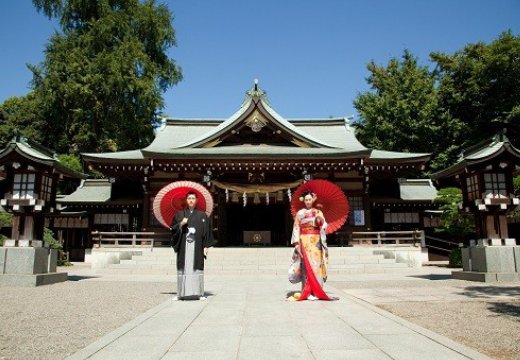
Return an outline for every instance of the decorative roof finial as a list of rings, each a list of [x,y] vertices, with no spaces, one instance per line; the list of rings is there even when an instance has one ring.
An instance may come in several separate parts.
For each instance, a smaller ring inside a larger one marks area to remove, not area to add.
[[[253,88],[247,91],[246,93],[249,98],[254,98],[266,100],[265,96],[266,94],[258,85],[258,79],[255,78],[254,80],[254,84]],[[247,97],[246,100],[247,102]]]

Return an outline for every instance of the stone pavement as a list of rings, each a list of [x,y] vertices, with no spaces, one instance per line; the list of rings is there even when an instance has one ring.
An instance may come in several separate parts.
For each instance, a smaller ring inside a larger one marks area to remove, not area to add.
[[[440,359],[488,359],[487,357],[451,340],[408,322],[330,285],[326,285],[327,292],[340,300],[330,302],[320,301],[290,302],[285,301],[286,294],[299,288],[288,283],[286,277],[276,276],[250,277],[246,276],[219,276],[206,279],[207,301],[167,301],[141,315],[73,355],[69,359],[269,359]]]

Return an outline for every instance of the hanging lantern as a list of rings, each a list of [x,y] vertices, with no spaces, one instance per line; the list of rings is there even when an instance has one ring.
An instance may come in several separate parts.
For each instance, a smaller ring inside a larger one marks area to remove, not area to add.
[[[270,197],[270,195],[267,191],[266,193],[266,205],[269,205]]]
[[[255,193],[254,196],[253,203],[257,205],[260,204],[260,200],[259,193]]]
[[[233,192],[231,197],[231,201],[234,203],[238,203],[239,201],[238,194],[237,192]]]
[[[229,203],[229,193],[228,189],[225,189],[226,204],[228,201]]]
[[[243,206],[245,207],[247,204],[247,195],[244,191],[243,196]]]
[[[292,196],[291,189],[287,189],[287,193],[289,201],[290,203],[292,200]]]

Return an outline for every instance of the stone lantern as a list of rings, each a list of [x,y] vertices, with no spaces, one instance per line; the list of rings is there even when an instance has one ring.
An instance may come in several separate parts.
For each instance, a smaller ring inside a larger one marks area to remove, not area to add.
[[[0,249],[0,284],[34,286],[48,284],[67,280],[67,273],[56,273],[57,251],[48,247],[43,241],[45,215],[55,212],[55,202],[58,182],[65,178],[80,178],[85,176],[76,172],[63,165],[51,150],[21,137],[15,137],[0,153],[0,173],[4,179],[2,183],[3,193],[0,204],[5,210],[13,214],[11,238],[4,241],[4,245]]]
[[[517,246],[517,240],[510,235],[508,230],[507,213],[517,207],[520,203],[520,199],[514,195],[512,176],[520,171],[520,151],[514,147],[504,133],[500,133],[489,139],[463,151],[457,163],[452,166],[432,175],[439,184],[457,184],[462,190],[463,200],[460,206],[461,211],[473,214],[475,221],[477,237],[469,242],[469,246],[462,249],[463,271],[453,272],[454,278],[478,281],[515,281],[520,280],[520,246]]]

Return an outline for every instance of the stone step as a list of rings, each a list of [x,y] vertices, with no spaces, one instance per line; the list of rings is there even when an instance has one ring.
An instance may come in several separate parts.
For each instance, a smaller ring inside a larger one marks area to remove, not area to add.
[[[173,279],[177,273],[177,269],[160,269],[110,268],[104,268],[102,269],[96,269],[95,273],[102,275],[130,275],[171,275]],[[287,276],[287,269],[279,269],[275,270],[265,269],[249,269],[233,270],[205,269],[205,275],[214,275],[218,276],[231,275],[272,275]],[[402,272],[407,272],[412,271],[408,268],[382,268],[376,269],[351,268],[349,269],[332,269],[328,270],[329,278],[335,275],[342,275],[370,273],[371,274]]]
[[[255,259],[273,259],[286,258],[292,256],[292,251],[287,253],[279,254],[252,254],[248,253],[238,254],[227,254],[217,253],[210,250],[209,255],[211,258],[220,259],[250,258]],[[347,253],[345,254],[341,254],[333,253],[329,252],[329,257],[334,258],[364,259],[365,258],[384,258],[384,255],[380,254],[351,254]],[[155,254],[151,254],[133,255],[133,258],[138,259],[168,259],[176,256],[176,254],[172,252],[172,253]]]
[[[242,248],[210,248],[211,253],[226,255],[236,254],[241,255],[245,254],[270,255],[284,255],[292,252],[292,248],[288,247],[272,248],[257,248],[246,247]],[[360,254],[373,254],[373,251],[378,249],[373,247],[362,248],[350,247],[329,247],[329,252],[336,254],[351,254],[355,255]],[[153,250],[147,249],[139,250],[145,255],[162,255],[173,254],[174,252],[172,248],[154,248]]]
[[[244,270],[258,270],[283,271],[287,272],[288,264],[282,265],[270,265],[248,264],[243,265],[239,264],[205,264],[205,271],[217,271],[221,270],[236,271],[238,272]],[[327,266],[329,271],[339,270],[358,269],[363,272],[365,270],[390,269],[408,268],[406,264],[398,263],[385,263],[381,264],[335,264]],[[107,268],[112,269],[141,270],[145,271],[148,270],[160,270],[168,272],[176,270],[176,264],[112,264]]]
[[[241,265],[268,266],[273,266],[284,267],[289,266],[290,259],[285,259],[278,261],[257,261],[251,260],[229,261],[218,261],[210,260],[206,261],[206,266],[232,266],[230,267]],[[338,265],[339,266],[353,264],[395,264],[395,259],[370,259],[368,260],[347,260],[341,261],[337,260],[329,263],[331,267]],[[177,262],[173,259],[169,260],[159,261],[121,260],[120,265],[126,265],[135,266],[140,265],[144,266],[157,265],[175,265]],[[117,266],[119,264],[113,264]]]

